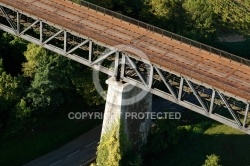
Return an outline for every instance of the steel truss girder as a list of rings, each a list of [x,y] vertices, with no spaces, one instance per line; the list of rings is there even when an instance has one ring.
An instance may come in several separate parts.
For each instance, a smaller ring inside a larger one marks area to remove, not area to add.
[[[58,36],[60,33],[64,32],[64,30],[62,29],[60,30],[52,36],[42,43],[42,45],[45,45],[46,44],[54,38]],[[40,31],[40,33],[41,33],[41,32]]]
[[[213,87],[206,83],[191,78],[181,74],[160,66],[156,64],[150,64],[150,74],[148,74],[149,85],[143,79],[139,82],[128,77],[124,76],[125,70],[126,58],[132,66],[135,65],[130,58],[139,60],[141,59],[123,52],[116,48],[105,44],[78,33],[38,18],[22,11],[18,11],[15,9],[0,2],[0,6],[2,11],[8,22],[10,22],[10,27],[0,23],[0,29],[1,29],[11,34],[16,35],[26,40],[42,46],[45,48],[69,58],[70,59],[85,65],[91,67],[104,73],[111,76],[118,76],[119,74],[121,80],[132,84],[144,90],[151,92],[151,93],[166,99],[172,102],[176,103],[193,111],[208,117],[217,121],[235,128],[240,130],[250,135],[250,130],[246,126],[249,110],[249,101],[243,98],[241,98],[232,94]],[[212,90],[212,94],[211,98],[210,107],[204,111],[204,102],[201,107],[196,105],[182,100],[181,96],[182,96],[184,84],[184,80],[188,83],[190,88],[191,88],[199,102],[201,101],[199,94],[192,86],[191,82],[205,87]],[[225,104],[235,119],[236,123],[228,120],[213,113],[213,109],[215,104],[215,92],[219,92],[220,95]],[[224,97],[224,95],[234,98],[241,101],[246,104],[244,120],[243,124],[238,120],[229,104]],[[173,88],[164,77],[162,73],[158,71],[165,71],[174,75],[181,78],[179,84],[179,91],[176,95]],[[152,88],[152,83],[154,74],[158,74],[170,92],[170,94],[161,92],[158,89]],[[84,41],[77,44],[72,50],[66,51],[67,47],[67,34],[71,34],[85,39]],[[111,51],[102,56],[98,59],[92,62],[94,52],[93,51],[93,43],[100,46],[105,47]],[[55,35],[43,42],[43,25],[45,23],[59,30]],[[22,32],[17,28],[21,26],[20,25],[20,14],[30,17],[35,20],[32,25],[28,27]],[[111,54],[115,54],[115,69],[111,70],[102,66],[98,63],[110,56]],[[64,44],[63,49],[57,47],[52,44],[48,44],[48,42],[58,35],[64,31]],[[89,42],[89,54],[87,59],[81,57],[72,53],[79,48]],[[39,23],[39,29],[40,35],[39,39],[25,34],[26,31],[31,27]],[[16,20],[17,30],[16,28],[11,21],[12,21],[7,14],[3,12],[3,6],[9,9],[17,12],[16,16]],[[122,56],[118,56],[121,52]],[[140,73],[137,73],[140,78]],[[117,67],[120,66],[120,69]]]
[[[178,102],[182,100],[181,99],[183,91],[184,81],[184,77],[181,77],[179,89],[178,98]]]
[[[149,80],[147,81],[149,81],[148,85],[149,89],[151,89],[153,84],[154,68],[152,64],[150,64],[150,70],[148,78]]]
[[[118,51],[115,49],[113,50],[112,50],[109,52],[103,55],[99,58],[92,62],[91,65],[92,66],[102,61],[114,53]]]
[[[176,94],[171,86],[164,77],[162,73],[158,68],[154,67],[157,72],[161,78],[163,82],[170,92],[176,101],[177,101],[177,95]]]
[[[22,34],[22,35],[30,29],[35,25],[40,22],[39,20],[35,20],[32,24],[22,31],[20,34]],[[19,23],[18,25],[20,25]],[[18,30],[18,32],[19,32],[19,31]]]
[[[201,99],[199,95],[195,89],[192,84],[188,79],[184,78],[187,83],[191,89],[196,98],[203,108],[208,115],[209,112],[206,106],[202,100]]]
[[[248,102],[245,110],[245,112],[243,124],[243,128],[246,128],[246,124],[249,111],[249,104]]]
[[[89,41],[90,40],[85,40],[85,41],[79,44],[67,52],[66,53],[66,55],[70,54],[71,53],[79,48],[84,45],[88,43]],[[63,40],[65,41],[64,46],[65,46],[67,45],[66,40],[66,39]],[[66,46],[65,49],[64,49],[66,52]],[[65,33],[64,35],[66,35]]]
[[[143,84],[144,84],[148,91],[149,89],[150,91],[150,87],[149,86],[144,79],[141,74],[137,69],[136,64],[131,60],[129,56],[125,55],[127,56],[125,56],[132,68],[136,73],[140,79]]]
[[[216,91],[217,93],[220,97],[226,106],[228,110],[233,117],[236,122],[237,123],[239,127],[243,125],[241,123],[240,121],[237,117],[229,104],[225,98],[223,94],[218,91]]]
[[[212,114],[212,112],[214,109],[214,105],[215,97],[216,93],[214,89],[212,89],[212,93],[210,105],[209,112],[209,114]]]
[[[17,34],[17,30],[14,23],[12,21],[4,9],[3,6],[0,6],[0,9],[4,15],[9,24],[13,29]]]

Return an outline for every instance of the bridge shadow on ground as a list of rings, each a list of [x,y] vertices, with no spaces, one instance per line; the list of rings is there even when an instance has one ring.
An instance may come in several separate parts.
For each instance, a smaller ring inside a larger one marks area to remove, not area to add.
[[[171,147],[166,150],[166,152],[147,160],[145,165],[156,166],[199,166],[203,165],[206,159],[206,155],[217,154],[215,155],[220,156],[220,164],[224,166],[250,166],[250,156],[249,158],[250,150],[250,135],[247,135],[237,130],[222,124],[202,118],[205,121],[190,125],[186,125],[179,127],[182,128],[180,136],[180,140],[178,144]]]

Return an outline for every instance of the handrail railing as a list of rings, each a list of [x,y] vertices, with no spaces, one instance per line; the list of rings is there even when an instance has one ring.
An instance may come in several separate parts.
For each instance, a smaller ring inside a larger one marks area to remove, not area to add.
[[[154,32],[168,37],[172,39],[174,39],[182,43],[185,43],[191,46],[193,46],[200,49],[208,51],[209,53],[213,53],[219,55],[220,57],[224,57],[233,61],[235,61],[245,65],[250,66],[250,60],[238,56],[207,45],[193,40],[174,33],[168,31],[154,26],[138,20],[132,18],[121,14],[102,7],[96,5],[85,1],[84,0],[80,0],[79,4],[86,7],[96,11],[99,12],[106,14],[121,20],[138,26]]]

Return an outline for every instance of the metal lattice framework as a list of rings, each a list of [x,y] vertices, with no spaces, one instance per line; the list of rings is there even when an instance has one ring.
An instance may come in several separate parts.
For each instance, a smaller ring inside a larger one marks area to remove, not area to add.
[[[214,88],[207,83],[202,82],[173,71],[171,71],[156,64],[152,64],[151,62],[133,55],[120,47],[112,47],[83,35],[79,34],[75,32],[47,21],[18,10],[14,9],[9,6],[0,3],[0,29],[29,41],[37,44],[47,49],[80,63],[93,68],[128,83],[135,84],[140,88],[187,108],[222,123],[238,129],[246,133],[250,134],[250,119],[248,115],[249,111],[249,102],[245,99],[223,91]]]

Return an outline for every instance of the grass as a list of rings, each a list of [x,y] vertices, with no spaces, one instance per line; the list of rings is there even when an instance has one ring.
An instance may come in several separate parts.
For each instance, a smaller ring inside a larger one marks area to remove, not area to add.
[[[220,124],[207,118],[198,115],[194,115],[195,113],[191,113],[195,116],[200,118],[199,122],[192,124],[179,127],[178,129],[182,131],[181,137],[182,136],[181,140],[178,145],[173,147],[169,149],[163,154],[153,160],[149,165],[156,166],[160,165],[173,166],[200,166],[205,163],[206,155],[215,154],[220,156],[221,162],[220,164],[224,166],[245,166],[250,165],[250,160],[249,156],[250,150],[250,136],[243,133],[237,130],[222,124]]]
[[[41,127],[36,131],[30,132],[26,132],[17,137],[8,139],[0,143],[0,165],[5,166],[15,166],[24,164],[59,147],[81,135],[90,130],[101,123],[101,120],[68,120],[68,112],[73,111],[73,112],[80,111],[80,112],[89,111],[85,109],[88,108],[82,102],[78,102],[73,104],[69,105],[61,110],[60,113],[50,117],[46,117],[42,118],[39,122]]]

